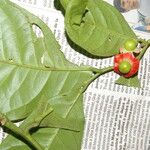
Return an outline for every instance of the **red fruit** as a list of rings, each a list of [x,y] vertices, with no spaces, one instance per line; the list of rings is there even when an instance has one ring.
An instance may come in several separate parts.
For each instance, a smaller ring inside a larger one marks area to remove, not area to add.
[[[114,71],[119,74],[124,76],[124,77],[128,78],[132,76],[138,72],[139,67],[139,63],[140,61],[131,53],[120,53],[122,54],[118,54],[114,56]]]

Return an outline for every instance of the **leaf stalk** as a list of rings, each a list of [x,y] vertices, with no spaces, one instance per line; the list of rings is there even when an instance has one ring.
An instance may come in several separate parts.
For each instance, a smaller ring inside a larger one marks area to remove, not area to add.
[[[143,47],[141,52],[140,53],[137,57],[137,59],[140,59],[138,60],[142,59],[142,58],[147,50],[150,46],[150,41],[149,43],[150,40],[146,41],[141,41],[143,45],[144,43],[144,47]]]
[[[90,84],[100,76],[106,73],[110,72],[114,70],[113,67],[114,66],[108,66],[110,67],[106,67],[101,69],[93,68],[91,68],[91,70],[95,75],[90,79],[85,87],[82,91],[84,92]]]
[[[0,126],[3,127],[7,128],[8,129],[14,133],[14,134],[18,135],[31,145],[37,150],[44,150],[40,144],[27,132],[25,132],[14,124],[14,123],[9,120],[4,114],[0,113]]]

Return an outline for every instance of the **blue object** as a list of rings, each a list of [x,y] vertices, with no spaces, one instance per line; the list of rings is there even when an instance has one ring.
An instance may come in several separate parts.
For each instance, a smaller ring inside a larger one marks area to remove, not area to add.
[[[146,32],[150,32],[150,29],[149,31],[147,27],[149,26],[138,26],[134,28],[137,30],[138,30]]]

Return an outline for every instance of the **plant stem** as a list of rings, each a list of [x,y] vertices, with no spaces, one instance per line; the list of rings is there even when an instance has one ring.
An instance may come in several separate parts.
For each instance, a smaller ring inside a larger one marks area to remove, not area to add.
[[[109,72],[113,71],[113,66],[109,66],[111,67],[107,67],[102,69],[96,69],[95,71],[95,75],[92,79],[92,81],[93,81],[99,77],[99,76]]]
[[[7,118],[4,114],[0,113],[0,125],[1,127],[5,127],[9,129],[11,131],[17,135],[18,135],[28,142],[30,144],[37,150],[44,150],[40,144],[27,132],[25,132],[21,129],[18,127]]]
[[[92,67],[92,71],[96,74],[97,74],[101,75],[111,71],[113,71],[113,66],[109,66],[111,67],[106,67],[101,69],[93,68]]]
[[[91,83],[101,75],[102,75],[109,72],[113,71],[113,66],[109,66],[111,67],[106,67],[102,69],[92,68],[91,67],[91,71],[94,71],[92,72],[96,74],[89,80],[87,84],[83,90],[83,93]]]
[[[149,47],[150,46],[150,42],[148,40],[145,44],[145,45],[140,53],[137,57],[137,59],[140,59],[138,60],[142,59],[142,58],[144,55],[146,51]]]

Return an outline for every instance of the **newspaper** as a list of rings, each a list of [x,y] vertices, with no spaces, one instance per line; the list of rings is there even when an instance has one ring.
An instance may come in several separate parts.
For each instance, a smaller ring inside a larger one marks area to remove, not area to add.
[[[150,83],[150,50],[148,50],[144,56],[141,63],[138,76],[141,81],[141,88],[136,88],[123,86],[115,84],[115,80],[120,76],[112,72],[106,74],[101,76],[90,85],[86,91],[84,95],[84,110],[85,114],[86,122],[82,146],[82,150],[150,150]],[[12,0],[12,1],[25,8],[34,14],[40,17],[51,29],[62,48],[61,50],[63,51],[67,59],[74,63],[79,65],[81,64],[90,65],[98,68],[102,68],[113,64],[113,58],[102,59],[95,59],[89,58],[75,51],[71,48],[67,42],[65,35],[64,24],[64,18],[60,11],[58,11],[54,8],[54,4],[53,0]],[[135,22],[130,22],[130,18],[133,21],[132,17],[136,15],[136,11],[135,10],[123,15],[127,20],[132,27]],[[135,30],[136,34],[142,38],[150,39],[150,34],[140,31]],[[0,141],[6,137],[6,134],[0,128]],[[112,0],[108,1],[112,4]]]

